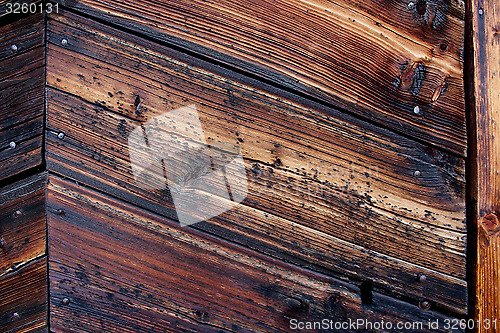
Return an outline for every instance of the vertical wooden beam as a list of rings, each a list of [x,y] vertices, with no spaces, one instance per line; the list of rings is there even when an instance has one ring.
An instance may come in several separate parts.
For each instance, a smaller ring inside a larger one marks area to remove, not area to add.
[[[476,318],[478,325],[478,332],[485,332],[500,331],[500,225],[499,221],[500,215],[500,2],[496,0],[472,0],[471,9],[473,44],[474,51],[473,55],[474,67],[473,74],[474,98],[475,124],[475,130],[474,137],[471,142],[476,142],[476,147],[472,150],[474,154],[471,158],[476,160],[473,164],[473,185],[472,190],[476,204],[475,211],[475,219],[477,223],[477,254],[476,279]]]

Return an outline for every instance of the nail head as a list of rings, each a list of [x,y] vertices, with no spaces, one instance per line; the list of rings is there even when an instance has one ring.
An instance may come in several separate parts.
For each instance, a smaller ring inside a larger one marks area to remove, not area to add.
[[[17,144],[13,141],[9,143],[9,145],[11,149],[15,149],[17,145],[15,145]]]
[[[62,132],[61,131],[58,135],[59,140],[60,139],[63,139],[65,136],[66,135]]]
[[[417,169],[414,173],[415,178],[416,177],[419,177],[421,174],[422,173],[418,170]]]
[[[63,210],[61,209],[57,209],[56,212],[56,214],[61,216],[65,214]]]
[[[13,44],[11,47],[11,49],[13,52],[17,52],[18,50],[18,49],[17,45]]]
[[[415,3],[413,2],[409,2],[407,6],[408,9],[413,9],[415,7]]]
[[[69,43],[68,42],[67,39],[62,39],[61,42],[62,45],[65,46]]]
[[[15,217],[19,217],[22,216],[22,212],[20,210],[16,210],[14,214]]]
[[[431,304],[427,301],[423,301],[419,302],[419,308],[424,311],[428,311],[431,307]]]
[[[19,319],[20,317],[20,315],[16,312],[14,313],[13,314],[14,319]]]
[[[70,303],[70,302],[69,298],[63,298],[62,303],[64,305],[69,305]]]
[[[427,279],[426,275],[422,274],[420,276],[419,274],[419,278],[418,276],[420,282],[425,282]]]
[[[478,13],[480,14],[478,15],[483,15],[484,13],[484,12],[483,8],[479,8]]]
[[[420,109],[419,106],[415,106],[413,112],[414,110],[414,114],[419,114],[420,113]]]

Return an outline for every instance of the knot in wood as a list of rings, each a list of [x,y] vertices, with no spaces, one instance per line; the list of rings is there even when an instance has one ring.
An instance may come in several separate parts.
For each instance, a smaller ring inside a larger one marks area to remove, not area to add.
[[[492,212],[483,217],[482,222],[482,226],[483,228],[486,232],[490,236],[498,231],[500,222],[496,213]]]

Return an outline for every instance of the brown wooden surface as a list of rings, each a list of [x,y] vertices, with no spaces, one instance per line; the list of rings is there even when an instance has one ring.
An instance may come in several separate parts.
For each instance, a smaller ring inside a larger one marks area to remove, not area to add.
[[[304,270],[195,230],[179,227],[178,223],[68,181],[50,175],[48,197],[49,245],[50,249],[51,329],[57,332],[258,332],[278,332],[289,331],[289,319],[310,320],[328,318],[341,321],[364,318],[374,321],[425,321],[439,319],[443,324],[445,317],[431,311],[425,312],[415,306],[375,293],[371,305],[361,303],[359,287],[323,275]]]
[[[40,165],[42,161],[42,142],[44,95],[44,82],[45,76],[44,67],[44,24],[41,15],[34,15],[0,28],[0,88],[0,139],[0,181],[12,176],[21,172]],[[11,142],[15,142],[15,148],[10,147]],[[13,51],[12,45],[17,46],[17,51]]]
[[[475,117],[477,150],[476,157],[475,182],[473,188],[477,205],[476,215],[478,231],[477,239],[476,318],[481,324],[479,332],[500,332],[500,325],[498,321],[500,314],[500,241],[499,237],[500,225],[498,218],[500,214],[500,130],[499,126],[500,118],[500,2],[493,0],[471,1],[473,27],[474,65]],[[493,324],[487,329],[487,321],[492,322],[497,319],[496,326],[493,330]]]
[[[284,100],[268,92],[271,88],[182,54],[71,14],[66,13],[49,19],[47,79],[48,122],[47,161],[48,169],[170,218],[176,218],[170,198],[162,192],[145,191],[135,185],[130,165],[127,137],[141,122],[180,106],[196,103],[208,138],[239,144],[245,159],[249,184],[249,195],[241,207],[194,227],[278,258],[325,273],[352,278],[358,281],[373,280],[377,289],[414,299],[429,298],[439,306],[463,314],[466,310],[465,251],[464,160],[431,148],[331,109],[299,99]],[[431,277],[423,284],[417,281],[417,276],[423,273]],[[136,109],[133,104],[139,94],[143,109]],[[60,42],[64,38],[69,42],[64,48]],[[57,138],[62,131],[64,139]]]
[[[132,2],[124,1],[105,2],[94,0],[81,0],[74,6],[77,10],[130,31],[163,41],[185,50],[219,62],[330,105],[335,105],[383,126],[461,155],[465,155],[466,140],[463,83],[462,61],[464,26],[464,5],[462,0],[442,1],[371,0],[367,1],[342,0],[338,1],[296,1],[288,0],[266,1],[206,1],[202,0],[153,2],[145,0]],[[413,112],[416,105],[421,109],[418,115]]]
[[[46,174],[39,174],[25,179],[0,189],[0,235],[3,245],[0,249],[0,277],[10,273],[18,269],[25,264],[46,254],[46,213],[45,198],[46,178]]]
[[[48,332],[47,326],[48,310],[48,291],[47,268],[47,257],[42,257],[31,262],[16,271],[0,277],[0,332]]]

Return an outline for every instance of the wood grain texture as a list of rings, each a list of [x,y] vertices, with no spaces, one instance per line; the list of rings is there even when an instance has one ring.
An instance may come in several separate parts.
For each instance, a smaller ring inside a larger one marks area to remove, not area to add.
[[[477,239],[476,318],[481,324],[478,332],[500,332],[500,326],[497,322],[493,328],[493,320],[500,318],[500,241],[499,237],[500,225],[498,218],[500,214],[500,129],[498,125],[500,121],[500,3],[496,1],[471,1],[473,28],[474,64],[475,120],[476,128],[475,139],[477,143],[475,160],[476,159],[475,181],[473,190],[477,204],[476,214],[478,231]],[[491,324],[489,330],[486,324],[488,320]]]
[[[74,7],[80,11],[132,31],[172,44],[189,52],[199,54],[288,89],[338,107],[404,134],[464,156],[466,143],[462,62],[464,24],[463,20],[464,8],[462,0],[446,1],[430,1],[382,0],[359,1],[345,0],[332,2],[319,0],[305,1],[280,0],[271,2],[256,0],[242,2],[208,1],[201,0],[160,2],[144,0],[132,3],[125,1],[104,2],[93,0],[81,0]],[[413,111],[416,105],[420,108],[417,116]]]
[[[2,37],[0,40],[0,62],[17,54],[21,54],[38,47],[42,46],[44,41],[44,26],[41,13],[36,15],[32,15],[26,18],[15,21],[7,25],[0,27],[0,32]],[[11,47],[13,45],[17,45],[17,51],[14,52]],[[1,7],[6,5],[7,1],[2,1]],[[5,11],[5,7],[2,7],[2,15]],[[27,4],[30,1],[26,1]]]
[[[0,28],[1,39],[0,44],[0,162],[3,166],[0,170],[0,181],[42,164],[42,144],[45,72],[44,67],[45,62],[44,41],[44,28],[42,15],[34,15]],[[15,44],[15,51],[11,48]],[[11,147],[12,142],[15,146]]]
[[[48,291],[47,268],[47,257],[42,257],[24,266],[19,270],[0,277],[0,330],[5,333],[38,332],[48,332],[47,326],[48,310]]]
[[[289,331],[290,319],[315,320],[325,318],[340,320],[363,318],[375,321],[424,321],[439,319],[443,322],[446,317],[433,312],[425,312],[414,306],[374,293],[371,305],[361,303],[359,287],[322,275],[307,271],[191,229],[182,228],[175,222],[76,184],[51,176],[48,195],[50,258],[51,329],[60,332],[259,332],[278,332]]]
[[[0,234],[2,245],[0,256],[0,277],[10,273],[18,269],[25,264],[34,260],[46,254],[46,207],[45,202],[46,174],[38,174],[4,187],[0,189],[0,219],[2,222],[0,225]]]
[[[464,160],[330,109],[320,112],[321,106],[313,103],[308,107],[266,92],[268,87],[256,88],[227,79],[235,74],[85,19],[67,13],[49,20],[48,75],[48,114],[47,161],[49,170],[64,175],[134,204],[173,219],[177,217],[168,193],[160,191],[146,191],[135,185],[130,163],[127,138],[133,129],[146,120],[180,106],[196,103],[209,142],[233,142],[239,145],[245,160],[250,193],[241,207],[195,227],[268,254],[318,271],[352,278],[356,280],[373,279],[376,287],[387,292],[414,298],[429,298],[439,306],[463,314],[466,310],[465,255]],[[423,272],[431,277],[426,285],[417,283],[416,277]],[[134,107],[135,96],[140,96],[141,108]],[[65,48],[58,46],[63,37],[69,41]],[[360,261],[353,263],[346,253]],[[421,176],[415,176],[415,170],[421,171]],[[64,139],[57,138],[62,131]]]

